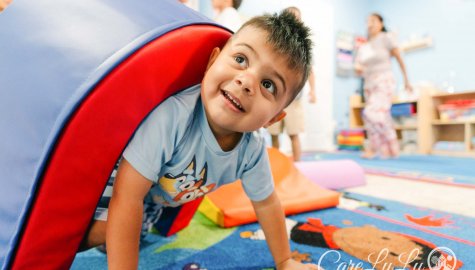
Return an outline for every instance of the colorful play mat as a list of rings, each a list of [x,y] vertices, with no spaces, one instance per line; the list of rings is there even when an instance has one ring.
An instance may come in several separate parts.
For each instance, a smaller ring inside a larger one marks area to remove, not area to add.
[[[287,225],[290,233],[292,253],[294,258],[300,261],[318,263],[326,269],[349,269],[351,265],[357,269],[392,269],[396,267],[411,269],[443,269],[435,266],[445,264],[447,269],[472,269],[468,266],[475,265],[475,219],[466,217],[357,194],[342,194],[340,206],[287,217]],[[141,248],[139,269],[272,269],[273,262],[258,224],[254,223],[232,228],[221,228],[198,212],[194,217],[189,227],[174,236],[166,238],[153,234],[148,234],[146,243]],[[90,250],[77,255],[72,266],[74,270],[89,269],[107,269],[106,255],[96,250]]]

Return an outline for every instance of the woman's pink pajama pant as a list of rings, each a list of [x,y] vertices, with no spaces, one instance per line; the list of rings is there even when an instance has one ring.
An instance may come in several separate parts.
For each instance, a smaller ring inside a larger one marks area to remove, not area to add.
[[[394,78],[391,72],[387,72],[370,77],[372,82],[364,84],[370,86],[365,89],[365,99],[366,104],[363,113],[364,124],[370,144],[370,149],[373,153],[384,156],[395,155],[396,157],[399,153],[399,146],[391,115],[392,95],[396,85]]]

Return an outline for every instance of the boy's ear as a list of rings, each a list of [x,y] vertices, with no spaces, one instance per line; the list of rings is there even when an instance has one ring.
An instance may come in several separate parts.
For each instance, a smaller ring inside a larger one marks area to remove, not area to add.
[[[286,115],[286,112],[284,111],[282,111],[279,113],[270,120],[269,121],[268,123],[264,125],[264,128],[266,128],[277,122],[282,120]]]
[[[210,55],[206,69],[207,71],[209,68],[214,62],[219,54],[220,54],[221,50],[219,47],[215,47],[212,51],[211,55]]]

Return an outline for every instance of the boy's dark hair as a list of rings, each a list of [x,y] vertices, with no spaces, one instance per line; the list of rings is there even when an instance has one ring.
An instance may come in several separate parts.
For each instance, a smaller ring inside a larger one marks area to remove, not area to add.
[[[303,75],[300,83],[288,102],[289,105],[299,93],[305,84],[308,78],[312,63],[312,42],[310,38],[310,29],[294,16],[294,14],[285,10],[280,13],[268,14],[255,17],[246,22],[241,28],[242,29],[249,25],[263,30],[268,33],[268,41],[275,49],[279,53],[288,57],[289,67],[290,68],[299,72]]]
[[[236,9],[238,9],[240,6],[242,2],[242,0],[233,0],[233,7]]]

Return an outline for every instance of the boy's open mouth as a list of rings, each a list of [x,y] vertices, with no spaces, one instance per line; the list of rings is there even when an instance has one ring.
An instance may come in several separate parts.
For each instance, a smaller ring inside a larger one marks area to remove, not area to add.
[[[243,108],[238,99],[232,96],[228,91],[222,90],[221,90],[224,97],[231,102],[234,106],[235,107],[239,110],[243,112],[245,112],[244,108]]]

